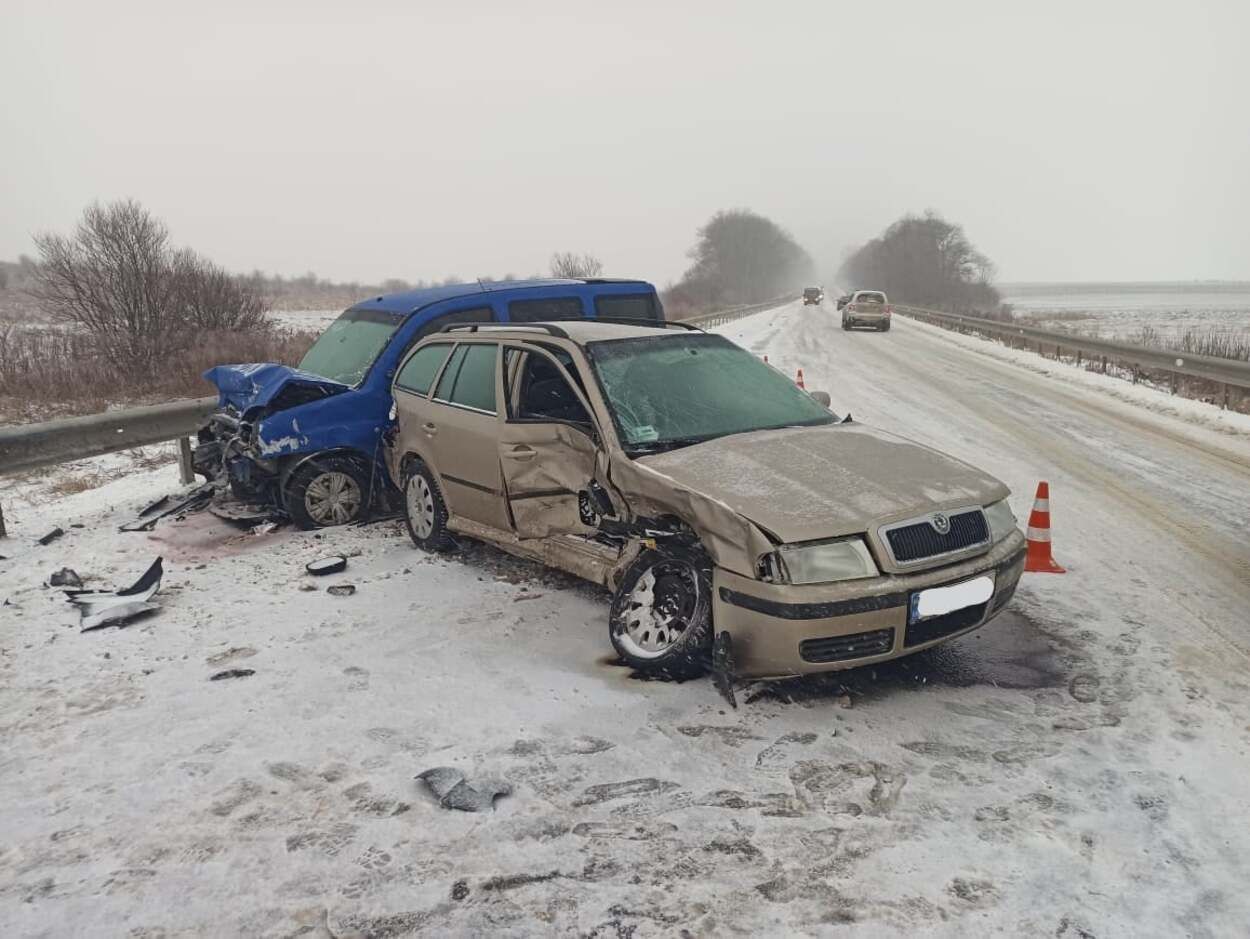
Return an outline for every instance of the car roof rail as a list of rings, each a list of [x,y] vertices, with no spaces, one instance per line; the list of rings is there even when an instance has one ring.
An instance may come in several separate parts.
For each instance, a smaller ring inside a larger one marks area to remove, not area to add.
[[[465,331],[473,333],[486,329],[508,330],[513,329],[529,329],[540,330],[552,336],[565,339],[569,338],[567,332],[559,327],[548,323],[529,323],[492,322],[488,323],[456,324],[448,324],[439,331],[446,334],[455,331]]]
[[[671,320],[654,321],[623,317],[606,317],[599,316],[584,321],[592,323],[596,322],[644,328],[659,328],[676,327],[691,331],[705,332],[701,327],[694,324],[681,321]]]

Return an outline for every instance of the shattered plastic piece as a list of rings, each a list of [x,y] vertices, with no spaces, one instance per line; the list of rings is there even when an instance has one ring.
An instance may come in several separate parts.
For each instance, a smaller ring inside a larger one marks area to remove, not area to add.
[[[348,563],[346,557],[339,555],[335,555],[310,561],[306,566],[307,573],[317,576],[322,576],[343,571]]]
[[[332,586],[327,588],[327,593],[336,596],[352,596],[356,591],[356,587],[351,584],[341,584]]]
[[[168,504],[170,496],[166,494],[153,501],[138,512],[138,517],[143,518],[162,508]]]
[[[85,632],[113,625],[121,627],[135,620],[158,610],[159,605],[144,601],[129,601],[109,606],[88,616],[85,612],[80,624],[80,632]]]
[[[216,517],[239,527],[251,528],[271,520],[274,511],[268,507],[232,502],[214,503],[209,506],[209,512]]]
[[[147,604],[159,590],[163,574],[163,559],[159,556],[139,579],[129,587],[112,593],[93,591],[67,591],[68,601],[80,608],[84,630],[89,619],[93,621],[109,610],[120,608],[133,603]]]
[[[463,811],[479,812],[494,808],[494,799],[512,793],[512,786],[504,780],[493,778],[483,778],[471,786],[462,771],[449,767],[435,767],[419,774],[416,778],[422,780],[437,798],[442,807]]]
[[[81,588],[83,585],[81,578],[75,571],[69,568],[63,568],[52,573],[48,580],[48,586],[53,587],[60,587]]]
[[[158,556],[152,564],[138,580],[129,587],[116,592],[116,596],[132,596],[144,593],[154,586],[158,588],[163,576],[163,558]]]
[[[159,511],[155,511],[148,517],[121,525],[118,530],[125,532],[140,532],[153,530],[158,521],[169,516],[188,511],[198,510],[207,505],[215,490],[214,483],[206,483],[188,494],[185,498]]]
[[[735,672],[735,666],[731,635],[726,631],[722,631],[716,637],[713,643],[712,654],[713,678],[715,686],[732,708],[737,709],[737,704],[734,690]]]
[[[39,544],[45,546],[63,536],[65,532],[62,528],[57,527],[36,541]]]
[[[209,680],[214,681],[251,676],[255,674],[255,670],[246,668],[235,668],[221,671],[210,676]]]

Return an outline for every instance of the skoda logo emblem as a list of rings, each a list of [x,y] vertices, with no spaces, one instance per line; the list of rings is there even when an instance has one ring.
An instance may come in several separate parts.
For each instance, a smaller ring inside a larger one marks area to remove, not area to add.
[[[941,513],[936,513],[930,518],[930,523],[933,529],[940,535],[945,535],[949,533],[951,525],[949,517]]]

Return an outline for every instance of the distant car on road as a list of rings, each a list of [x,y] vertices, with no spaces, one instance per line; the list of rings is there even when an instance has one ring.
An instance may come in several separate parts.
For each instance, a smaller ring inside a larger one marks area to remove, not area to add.
[[[1008,487],[979,469],[926,447],[833,415],[827,394],[806,391],[729,339],[692,329],[581,321],[493,326],[453,325],[420,341],[399,365],[393,386],[399,431],[386,448],[385,463],[403,495],[408,531],[417,547],[440,552],[465,535],[605,586],[613,592],[608,621],[610,642],[622,660],[635,669],[670,674],[700,670],[714,657],[742,677],[778,677],[852,667],[908,655],[981,626],[1004,609],[1022,573],[1026,544],[1007,503]]]
[[[298,368],[274,363],[219,365],[204,374],[219,390],[219,407],[199,433],[192,464],[209,481],[219,481],[243,502],[273,507],[305,529],[347,524],[366,517],[388,488],[384,469],[378,461],[382,438],[391,425],[391,385],[399,362],[418,341],[452,323],[527,322],[599,317],[662,323],[665,315],[654,286],[644,281],[601,279],[553,279],[447,285],[376,297],[356,303],[331,324],[306,353]]]
[[[806,287],[803,292],[803,301],[804,305],[818,305],[823,301],[824,295],[822,287]]]
[[[870,326],[881,331],[889,331],[893,307],[888,303],[886,295],[881,291],[861,290],[855,292],[842,308],[841,326],[845,331],[857,326]]]

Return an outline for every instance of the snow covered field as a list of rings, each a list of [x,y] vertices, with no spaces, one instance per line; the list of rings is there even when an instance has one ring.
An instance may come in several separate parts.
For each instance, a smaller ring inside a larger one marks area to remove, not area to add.
[[[1249,921],[1250,633],[1250,428],[1185,411],[1164,412],[990,351],[998,347],[898,318],[891,333],[841,332],[828,301],[822,309],[791,305],[725,326],[726,334],[833,396],[834,408],[967,458],[1009,482],[1022,521],[1038,479],[1050,480],[1056,552],[1067,576],[1027,575],[1010,611],[978,634],[893,665],[765,690],[731,711],[708,682],[641,682],[611,663],[603,592],[475,545],[444,559],[414,551],[394,521],[345,531],[248,534],[202,514],[139,535],[115,531],[146,501],[176,487],[173,467],[142,470],[87,491],[45,502],[37,479],[3,493],[11,537],[0,545],[0,711],[0,936],[95,936],[702,935],[706,934],[1236,936]],[[127,584],[159,553],[168,568],[158,615],[126,628],[79,634],[68,604],[40,582],[66,564],[97,583]],[[516,789],[489,814],[444,811],[413,776],[440,764],[509,780]],[[329,551],[350,555],[347,571],[326,580],[357,585],[354,597],[332,597],[302,566]],[[44,548],[32,542],[57,524],[67,535]],[[254,669],[252,676],[209,682],[227,668]]]

